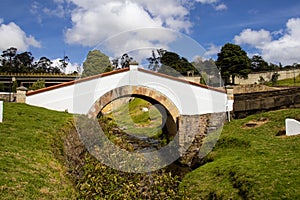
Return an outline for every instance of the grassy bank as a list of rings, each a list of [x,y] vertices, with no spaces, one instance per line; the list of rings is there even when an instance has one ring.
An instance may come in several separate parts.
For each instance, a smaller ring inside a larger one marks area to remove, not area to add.
[[[185,191],[184,194],[191,199],[297,199],[300,195],[300,172],[299,168],[300,136],[291,137],[279,136],[283,131],[285,118],[291,118],[300,119],[300,109],[292,109],[290,110],[283,110],[253,115],[241,120],[235,120],[230,123],[226,124],[219,140],[213,151],[205,158],[207,163],[187,175],[180,184],[181,191]],[[70,128],[71,115],[59,112],[51,111],[22,104],[6,103],[4,107],[4,121],[0,126],[0,199],[75,199],[77,194],[72,183],[66,176],[67,169],[64,165],[63,138],[65,133],[61,130]],[[139,179],[148,178],[140,174],[131,179],[125,176],[114,176],[117,172],[107,169],[109,173],[104,174],[101,164],[93,161],[90,165],[86,165],[85,175],[81,182],[86,188],[80,187],[79,189],[83,196],[96,195],[98,189],[116,196],[113,191],[123,195],[125,191],[129,193],[138,189],[135,185]],[[154,186],[156,191],[162,191],[169,188],[174,189],[170,178],[159,175],[157,185],[153,184],[154,177],[153,173],[147,183],[139,187],[149,191],[148,185]],[[119,190],[121,180],[123,190]]]
[[[10,103],[4,103],[4,122],[0,124],[0,199],[55,199],[75,199],[75,191],[72,184],[65,176],[66,170],[63,164],[62,151],[63,147],[61,130],[70,120],[70,115],[63,113],[51,111],[22,104]]]
[[[300,109],[283,110],[250,116],[244,119],[234,121],[226,125],[216,146],[206,159],[207,163],[189,174],[185,177],[180,186],[181,189],[186,189],[187,193],[191,199],[298,199],[300,196],[299,184],[300,186],[300,172],[299,168],[300,164],[299,156],[300,148],[300,136],[293,137],[279,136],[283,131],[285,124],[285,119],[289,117],[293,118],[300,119]],[[256,124],[255,123],[261,125],[256,127],[249,127],[245,124],[252,125]]]
[[[161,134],[162,116],[157,108],[147,101],[139,98],[133,98],[128,104],[124,104],[114,111],[106,116],[113,119],[117,123],[120,128],[124,128],[127,133],[134,135],[142,136],[146,136],[150,137]],[[143,111],[143,108],[147,108],[147,111]]]
[[[281,86],[300,86],[300,75],[296,77],[295,76],[295,81],[294,78],[286,79],[277,81],[276,85]]]

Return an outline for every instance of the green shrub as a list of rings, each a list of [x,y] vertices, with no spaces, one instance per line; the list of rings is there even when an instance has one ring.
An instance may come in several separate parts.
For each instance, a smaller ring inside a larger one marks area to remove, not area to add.
[[[38,81],[32,84],[29,88],[29,90],[35,90],[43,88],[45,88],[45,81],[43,80],[38,80]]]
[[[145,174],[131,173],[120,172],[120,171],[113,169],[103,164],[98,161],[93,157],[86,153],[85,160],[85,165],[83,168],[84,174],[77,184],[77,187],[79,191],[80,199],[183,199],[183,195],[178,192],[179,179],[177,176],[173,177],[171,173],[166,172],[163,170]]]

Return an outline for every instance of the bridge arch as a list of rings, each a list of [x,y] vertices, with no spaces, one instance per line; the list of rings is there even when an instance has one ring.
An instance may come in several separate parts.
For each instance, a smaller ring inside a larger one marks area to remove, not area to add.
[[[160,109],[158,109],[162,114],[162,116],[166,118],[162,120],[163,124],[162,131],[173,137],[177,134],[178,128],[177,122],[180,115],[179,111],[175,104],[165,95],[158,91],[148,87],[142,86],[135,86],[125,85],[127,86],[122,86],[111,90],[107,92],[96,100],[94,104],[91,107],[88,113],[88,118],[96,118],[99,113],[109,104],[115,100],[125,97],[138,97],[145,100],[149,102],[153,105],[161,105],[165,110],[165,117]]]
[[[126,86],[122,86],[111,90],[107,92],[96,100],[96,101],[91,107],[88,113],[89,118],[93,118],[97,117],[98,113],[102,111],[104,107],[113,101],[120,98],[133,96],[134,97],[144,97],[142,98],[151,102],[152,104],[151,99],[157,102],[162,105],[162,106],[168,110],[174,121],[176,121],[180,114],[179,110],[173,102],[165,95],[158,91],[148,87],[142,86],[132,86],[128,85]]]

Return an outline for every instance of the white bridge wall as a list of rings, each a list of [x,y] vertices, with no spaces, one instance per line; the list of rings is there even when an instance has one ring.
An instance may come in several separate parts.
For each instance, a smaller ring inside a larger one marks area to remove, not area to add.
[[[146,73],[138,70],[137,66],[131,66],[130,71],[118,73],[112,75],[77,83],[67,86],[27,96],[26,101],[27,104],[33,105],[59,111],[66,111],[77,114],[87,114],[87,113],[96,100],[109,91],[122,86],[131,85],[144,86],[159,91],[169,98],[177,107],[181,115],[196,115],[208,113],[226,112],[227,98],[226,93],[216,91],[189,84],[150,73]]]

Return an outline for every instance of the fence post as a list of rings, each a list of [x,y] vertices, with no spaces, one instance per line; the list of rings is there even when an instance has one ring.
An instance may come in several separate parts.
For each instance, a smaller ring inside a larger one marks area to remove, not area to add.
[[[17,93],[16,102],[21,103],[26,103],[26,93],[28,89],[26,87],[22,86],[17,88]]]

